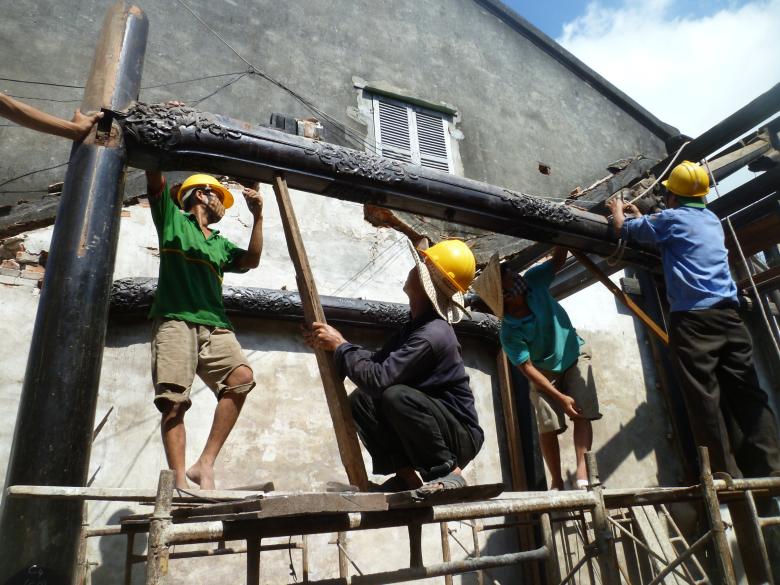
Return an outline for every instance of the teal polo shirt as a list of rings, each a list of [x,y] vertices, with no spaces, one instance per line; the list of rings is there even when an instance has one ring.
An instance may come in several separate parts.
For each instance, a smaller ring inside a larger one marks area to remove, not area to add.
[[[246,272],[235,265],[245,251],[220,235],[216,229],[206,239],[196,219],[192,214],[182,212],[173,201],[166,183],[162,193],[158,199],[150,199],[151,212],[158,234],[160,257],[160,266],[157,290],[148,318],[170,318],[205,325],[233,329],[224,309],[222,294],[222,280],[225,272]]]
[[[506,314],[502,321],[500,336],[501,345],[512,365],[520,365],[530,360],[537,368],[556,373],[564,371],[576,363],[579,355],[579,347],[583,342],[577,334],[565,310],[549,292],[549,287],[555,275],[551,260],[527,270],[524,277],[528,285],[527,301],[531,314],[520,319]]]

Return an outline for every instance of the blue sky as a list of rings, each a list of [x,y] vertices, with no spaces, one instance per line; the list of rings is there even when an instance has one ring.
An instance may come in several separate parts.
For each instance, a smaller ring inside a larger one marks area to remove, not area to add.
[[[686,134],[696,137],[780,81],[780,51],[775,49],[780,28],[780,0],[600,0],[596,1],[550,0],[546,2],[526,0],[503,0],[513,9],[662,120],[677,127]]]
[[[562,33],[564,24],[584,15],[590,2],[579,0],[550,0],[546,1],[532,0],[504,0],[504,3],[551,37],[558,39]],[[704,17],[709,16],[725,8],[733,8],[750,3],[745,0],[677,0],[669,5],[669,15],[676,17],[683,17],[687,16]],[[603,0],[597,3],[606,9],[617,9],[627,3],[621,0]]]

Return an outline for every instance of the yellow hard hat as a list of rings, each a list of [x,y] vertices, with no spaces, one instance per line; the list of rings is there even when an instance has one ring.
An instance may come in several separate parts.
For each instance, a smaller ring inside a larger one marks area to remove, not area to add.
[[[674,168],[671,173],[668,180],[662,181],[662,185],[669,191],[674,194],[685,197],[704,197],[709,191],[709,176],[705,169],[698,164],[688,161],[683,161]]]
[[[224,186],[213,176],[206,174],[194,174],[189,177],[183,182],[176,195],[177,202],[181,208],[182,204],[182,199],[192,188],[209,186],[220,198],[225,209],[229,208],[234,204],[234,199],[230,191]]]
[[[476,264],[474,256],[471,250],[464,241],[454,239],[442,241],[421,252],[458,291],[465,292],[475,277]]]

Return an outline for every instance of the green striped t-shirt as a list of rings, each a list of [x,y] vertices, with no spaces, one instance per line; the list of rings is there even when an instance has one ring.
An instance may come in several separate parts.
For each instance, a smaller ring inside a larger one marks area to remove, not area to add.
[[[206,325],[232,329],[224,308],[222,297],[222,280],[225,272],[246,272],[236,268],[236,263],[245,252],[214,230],[207,239],[202,232],[196,219],[192,214],[183,212],[173,203],[167,184],[159,198],[150,200],[152,215],[158,234],[160,254],[160,268],[156,295],[149,314],[150,318],[171,318]]]

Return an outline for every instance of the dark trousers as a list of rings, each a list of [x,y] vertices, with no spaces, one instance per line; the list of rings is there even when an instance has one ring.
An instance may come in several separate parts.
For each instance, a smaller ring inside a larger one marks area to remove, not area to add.
[[[373,458],[373,473],[381,475],[391,474],[402,468],[411,467],[419,472],[424,481],[428,481],[445,475],[455,467],[463,467],[474,458],[478,450],[470,432],[441,401],[409,386],[395,385],[384,390],[377,399],[360,389],[355,390],[350,396],[351,409],[361,440]]]
[[[752,344],[748,331],[736,310],[728,307],[684,312],[671,313],[670,346],[675,353],[678,372],[695,441],[708,448],[713,471],[725,471],[735,477],[754,477],[767,476],[773,471],[780,471],[780,444],[775,418],[769,406],[767,394],[760,388],[752,356]]]

